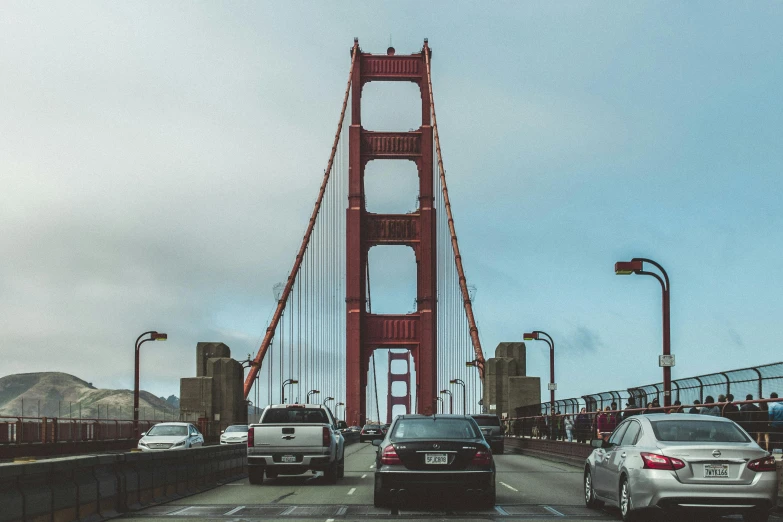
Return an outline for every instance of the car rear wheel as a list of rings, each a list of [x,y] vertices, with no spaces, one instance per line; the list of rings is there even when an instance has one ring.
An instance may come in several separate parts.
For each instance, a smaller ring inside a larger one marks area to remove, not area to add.
[[[743,522],[767,522],[769,518],[769,513],[764,511],[754,511],[743,514]]]
[[[591,472],[589,469],[585,471],[584,478],[584,493],[585,503],[586,507],[593,509],[600,508],[603,504],[602,502],[596,499],[595,494],[592,478]]]
[[[627,477],[623,477],[620,486],[620,492],[619,505],[623,522],[633,522],[637,520],[637,511],[634,510],[631,491]]]
[[[490,490],[483,494],[481,498],[480,503],[481,507],[489,509],[494,508],[496,501],[496,490],[493,484]]]
[[[390,502],[389,496],[388,492],[383,490],[380,483],[378,479],[375,479],[374,496],[373,503],[374,507],[379,508],[388,507]]]
[[[261,467],[248,467],[248,475],[249,483],[255,485],[259,485],[263,484],[264,476],[264,469]]]
[[[335,484],[340,476],[339,473],[340,462],[335,460],[329,467],[324,474],[325,481],[329,484]]]

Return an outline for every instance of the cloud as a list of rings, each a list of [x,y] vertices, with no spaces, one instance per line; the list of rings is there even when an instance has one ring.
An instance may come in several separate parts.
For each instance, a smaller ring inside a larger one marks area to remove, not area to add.
[[[597,332],[585,326],[578,326],[575,330],[570,333],[560,345],[567,351],[581,353],[596,353],[600,348],[604,348],[604,344]],[[560,347],[556,345],[557,349]]]

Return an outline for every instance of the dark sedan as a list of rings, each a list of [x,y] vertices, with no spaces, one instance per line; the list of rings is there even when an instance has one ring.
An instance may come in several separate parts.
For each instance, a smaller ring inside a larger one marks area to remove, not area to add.
[[[375,507],[384,507],[418,493],[432,494],[441,493],[453,499],[455,494],[463,498],[475,501],[483,507],[493,507],[495,502],[495,466],[491,451],[476,423],[470,416],[450,415],[404,415],[396,418],[383,440],[373,441],[373,445],[379,447],[376,459],[374,502]]]
[[[380,424],[367,424],[360,430],[360,442],[363,442],[383,439],[385,434]]]

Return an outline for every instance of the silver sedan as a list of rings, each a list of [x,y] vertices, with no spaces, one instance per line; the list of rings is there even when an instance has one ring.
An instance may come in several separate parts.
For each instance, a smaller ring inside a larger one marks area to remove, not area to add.
[[[742,428],[729,419],[705,415],[679,414],[650,414],[630,417],[619,424],[607,442],[600,439],[591,441],[594,450],[586,460],[584,475],[585,504],[592,509],[605,503],[619,507],[624,521],[635,520],[641,511],[650,511],[714,515],[742,514],[746,522],[766,521],[776,503],[777,479],[775,459],[753,441]]]

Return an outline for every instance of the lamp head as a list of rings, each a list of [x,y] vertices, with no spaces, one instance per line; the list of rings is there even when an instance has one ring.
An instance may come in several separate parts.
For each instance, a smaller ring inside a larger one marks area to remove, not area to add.
[[[637,273],[643,270],[643,262],[639,260],[634,260],[626,262],[615,262],[615,275],[628,275],[633,273]]]
[[[152,332],[151,335],[151,340],[160,341],[166,341],[167,339],[167,334],[165,333]]]
[[[453,379],[448,382],[451,384],[457,384],[457,379]]]
[[[523,340],[538,340],[539,338],[538,332],[531,332],[529,333],[524,333],[523,336]]]
[[[298,380],[295,379],[291,379],[290,382],[290,384],[298,384]]]
[[[439,390],[441,391],[438,393],[443,394],[449,393],[449,390],[447,390],[443,389],[445,390]]]

